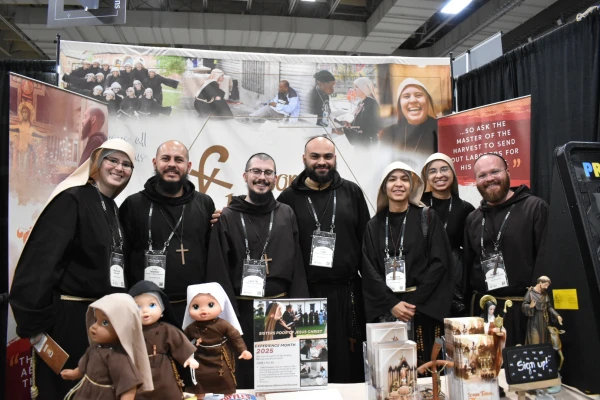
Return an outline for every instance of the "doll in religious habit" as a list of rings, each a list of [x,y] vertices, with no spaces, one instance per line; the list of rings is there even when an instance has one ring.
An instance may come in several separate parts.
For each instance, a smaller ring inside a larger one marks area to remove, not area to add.
[[[196,348],[176,325],[176,321],[167,296],[157,285],[149,281],[140,281],[131,288],[129,293],[134,299],[139,308],[142,321],[144,338],[152,374],[154,390],[136,395],[135,400],[168,399],[183,399],[181,380],[174,362],[178,362],[185,367],[198,368],[199,364],[194,358]]]
[[[195,356],[202,367],[193,373],[196,382],[194,386],[185,389],[197,395],[201,400],[206,392],[226,395],[235,393],[236,388],[234,352],[241,355],[237,358],[248,360],[252,359],[252,354],[248,351],[241,336],[243,333],[228,297],[219,283],[207,283],[188,286],[187,293],[187,313],[184,318],[183,327],[185,334],[197,347]]]
[[[150,366],[144,343],[141,320],[137,305],[129,295],[122,293],[115,293],[103,297],[90,305],[86,315],[86,321],[90,346],[80,360],[76,369],[61,371],[62,379],[73,380],[82,379],[67,395],[64,400],[74,399],[117,400],[133,400],[138,392],[153,390]]]

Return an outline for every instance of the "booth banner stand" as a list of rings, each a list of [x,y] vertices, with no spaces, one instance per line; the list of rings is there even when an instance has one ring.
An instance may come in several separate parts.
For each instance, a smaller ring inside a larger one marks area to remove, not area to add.
[[[101,133],[106,137],[108,121],[108,111],[105,105],[84,97],[29,78],[10,73],[9,170],[9,255],[9,282],[12,282],[16,265],[33,226],[55,186],[73,172],[82,163],[81,157],[89,136]],[[30,368],[31,348],[27,339],[20,339],[16,334],[16,328],[12,311],[9,311],[7,338],[6,381],[5,394],[7,399],[15,400],[30,399],[31,372]],[[86,117],[93,108],[98,114],[94,124],[90,125]]]
[[[166,140],[179,140],[189,148],[193,171],[189,177],[199,191],[210,194],[217,208],[226,206],[231,196],[247,192],[242,176],[247,158],[257,152],[266,152],[275,159],[279,176],[274,193],[276,197],[303,170],[302,155],[306,141],[313,136],[326,135],[336,143],[337,168],[343,178],[356,182],[363,190],[374,213],[377,189],[376,179],[390,162],[401,160],[420,171],[427,156],[435,151],[437,131],[436,119],[451,112],[450,67],[448,58],[424,58],[279,55],[133,46],[61,41],[61,85],[69,90],[89,93],[96,85],[113,86],[114,82],[120,83],[118,94],[127,97],[126,90],[133,86],[141,108],[137,113],[109,101],[110,124],[109,137],[122,137],[135,147],[138,155],[132,180],[117,202],[142,189],[146,180],[154,174],[152,159],[158,146]],[[398,89],[416,81],[426,89],[421,107],[425,122],[416,130],[406,128],[406,118],[399,106]],[[85,75],[108,69],[104,82],[86,82]],[[288,81],[290,89],[288,95],[278,95],[279,82]],[[315,75],[327,82],[318,91]],[[353,82],[362,77],[360,94]],[[151,100],[146,91],[152,89]],[[370,98],[361,103],[363,96]]]
[[[497,153],[507,161],[512,188],[524,184],[530,187],[531,108],[531,95],[515,99],[476,108],[438,119],[439,135],[439,152],[446,154],[453,160],[460,188],[461,198],[476,206],[480,203],[481,197],[476,187],[476,182],[473,165],[480,155],[486,153]]]

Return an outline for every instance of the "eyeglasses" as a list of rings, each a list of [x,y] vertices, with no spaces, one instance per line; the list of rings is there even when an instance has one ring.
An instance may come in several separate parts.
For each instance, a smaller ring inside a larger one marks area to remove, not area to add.
[[[449,172],[450,171],[450,167],[446,166],[442,166],[444,167],[439,168],[439,172],[443,174],[445,174]],[[430,175],[434,175],[438,173],[438,170],[434,168],[432,168],[428,170],[429,174]]]
[[[248,172],[257,177],[264,173],[265,177],[269,178],[274,176],[275,175],[275,171],[271,170],[263,170],[256,168],[251,168],[253,169],[249,169],[245,172]]]
[[[476,176],[477,180],[481,181],[485,180],[488,176],[494,177],[494,178],[499,176],[502,172],[506,171],[506,169],[501,169],[503,170],[492,170],[490,173],[486,174],[480,174]]]
[[[108,161],[109,165],[113,166],[111,167],[116,167],[120,164],[125,171],[129,171],[133,170],[134,167],[131,162],[125,161],[122,162],[115,158],[109,157],[104,157],[104,160]]]

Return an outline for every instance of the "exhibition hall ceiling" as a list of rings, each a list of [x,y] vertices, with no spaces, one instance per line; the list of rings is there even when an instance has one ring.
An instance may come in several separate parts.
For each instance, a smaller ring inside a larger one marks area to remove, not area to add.
[[[193,48],[232,51],[327,54],[393,55],[427,57],[447,56],[451,51],[456,56],[502,30],[504,51],[508,51],[568,21],[599,0],[472,0],[464,10],[454,15],[440,12],[449,0],[159,0],[127,0],[127,25],[47,28],[48,0],[0,0],[0,58],[30,59],[47,58],[55,59],[56,53],[54,40],[57,33],[65,40]],[[76,0],[64,0],[66,7],[81,8]],[[108,0],[100,0],[101,4],[108,4]]]

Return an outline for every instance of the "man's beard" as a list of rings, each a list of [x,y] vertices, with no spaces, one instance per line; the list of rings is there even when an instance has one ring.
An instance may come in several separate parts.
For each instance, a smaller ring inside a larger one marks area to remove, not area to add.
[[[505,178],[500,180],[500,190],[493,193],[488,193],[486,190],[489,184],[477,185],[477,188],[483,199],[487,202],[493,203],[497,203],[504,199],[507,195],[510,189],[510,179],[508,176]],[[495,184],[499,182],[495,181],[490,184]]]
[[[309,167],[305,160],[304,162],[305,168],[305,172],[308,178],[309,178],[320,185],[333,181],[333,176],[336,169],[336,163],[331,167],[327,166],[329,169],[326,174],[318,174],[316,171],[316,167]]]
[[[269,185],[269,189],[266,192],[262,193],[257,192],[252,189],[248,186],[248,196],[250,200],[253,204],[260,205],[265,205],[270,201],[271,197],[272,188],[267,181],[263,181],[257,180],[252,182],[255,185],[261,182],[265,183],[265,184]]]
[[[187,179],[188,174],[186,173],[180,176],[180,181],[168,181],[163,178],[162,174],[155,170],[155,174],[158,179],[157,184],[158,187],[161,192],[166,193],[172,195],[177,194],[183,187],[184,183]],[[170,170],[165,170],[164,173],[166,173],[169,171],[175,171],[180,172],[171,168]]]
[[[92,124],[90,119],[88,119],[88,121],[83,125],[81,135],[82,139],[85,139],[91,134]]]

